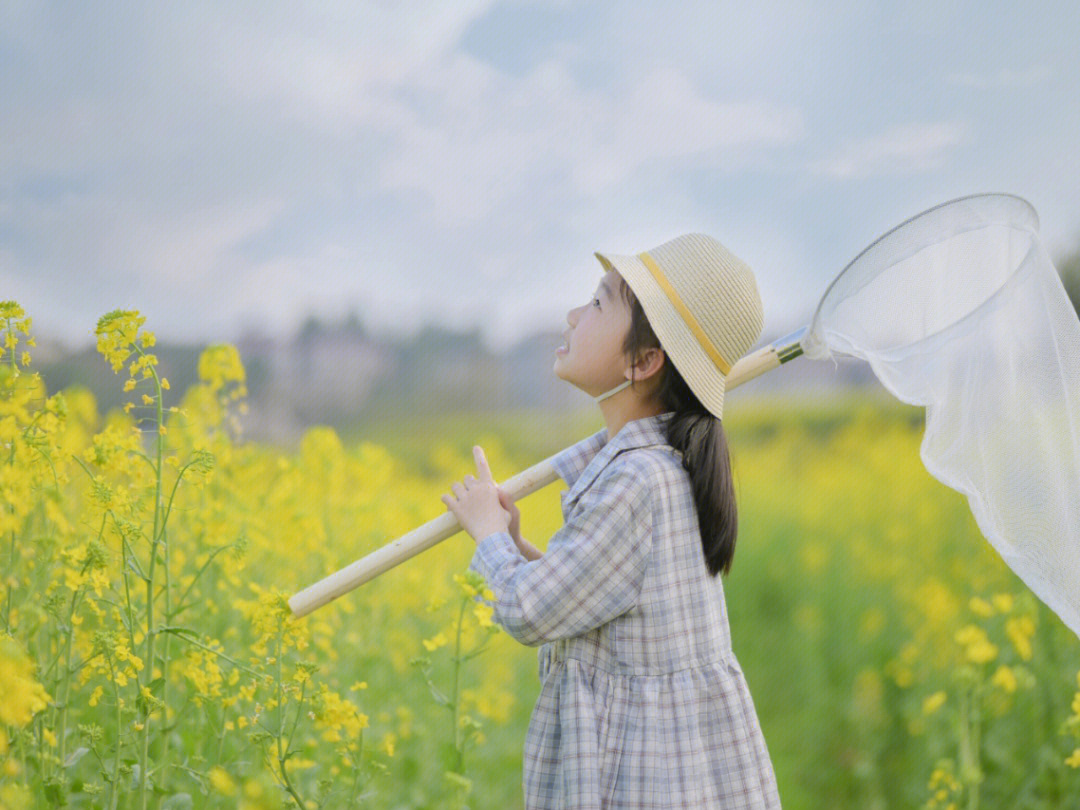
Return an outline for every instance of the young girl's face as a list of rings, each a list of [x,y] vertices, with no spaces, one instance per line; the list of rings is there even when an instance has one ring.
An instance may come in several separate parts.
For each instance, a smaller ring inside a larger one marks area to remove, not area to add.
[[[625,372],[628,367],[621,347],[630,328],[631,314],[619,292],[620,276],[612,269],[604,274],[587,303],[569,311],[567,318],[570,328],[564,334],[566,343],[556,351],[556,359],[553,369],[556,375],[592,396],[599,396],[627,379]]]

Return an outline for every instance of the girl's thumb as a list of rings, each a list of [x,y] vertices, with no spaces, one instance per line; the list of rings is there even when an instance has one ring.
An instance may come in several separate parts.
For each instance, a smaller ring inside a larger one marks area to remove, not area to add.
[[[508,494],[500,487],[496,487],[500,505],[504,508],[512,513],[516,506]]]

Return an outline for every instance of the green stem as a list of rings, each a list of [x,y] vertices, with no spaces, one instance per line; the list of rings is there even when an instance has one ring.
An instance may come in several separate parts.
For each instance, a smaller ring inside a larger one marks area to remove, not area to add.
[[[204,650],[208,651],[229,662],[239,669],[248,673],[256,677],[260,677],[260,673],[243,665],[234,659],[217,650],[182,634],[192,632],[188,628],[165,626],[157,628],[158,632],[171,633],[175,633],[183,641],[199,647]]]
[[[359,746],[354,761],[354,775],[353,782],[346,807],[352,809],[355,799],[356,793],[358,789],[361,769],[361,758],[363,750],[363,729],[360,729],[360,733]]]
[[[162,411],[160,382],[154,369],[150,366],[157,387],[156,408],[156,451],[154,520],[147,585],[147,631],[145,664],[144,668],[147,688],[153,679],[153,674],[156,636],[153,617],[154,600],[153,587],[153,579],[157,558],[157,545],[161,534],[161,542],[167,546],[164,540],[161,467],[164,441],[161,429],[163,416]],[[149,750],[150,726],[149,703],[145,703],[146,709],[143,714],[143,736],[140,757],[141,809],[146,810],[148,798],[147,765]],[[141,349],[135,346],[140,355],[144,354]],[[163,664],[167,668],[167,660]],[[141,682],[137,682],[137,686],[141,686]]]
[[[464,772],[464,754],[459,731],[460,703],[459,694],[460,672],[462,662],[461,655],[461,640],[464,612],[469,600],[467,596],[462,599],[457,622],[453,679],[452,683],[451,700],[453,723],[453,742],[457,755],[453,771],[460,774]]]
[[[61,769],[66,759],[66,724],[70,694],[71,658],[71,653],[73,638],[75,631],[73,622],[78,596],[82,590],[80,586],[72,597],[71,608],[69,612],[67,644],[63,672],[63,695],[61,701],[61,709],[59,723],[59,758]]]
[[[110,681],[113,685],[116,709],[116,724],[117,734],[113,773],[110,783],[110,810],[116,810],[118,796],[117,785],[120,777],[119,770],[122,740],[122,721],[120,693],[116,681],[111,656],[106,652],[106,659],[109,665],[110,673]]]
[[[278,756],[278,761],[284,785],[301,810],[306,807],[304,800],[300,797],[290,780],[286,769],[286,764],[288,753],[288,746],[283,752],[282,747],[282,741],[284,734],[285,714],[283,702],[282,677],[282,654],[283,650],[282,637],[284,630],[283,624],[279,629],[276,652],[277,676],[277,689],[278,729],[276,737]]]
[[[977,810],[979,803],[981,772],[980,739],[981,701],[981,690],[978,683],[972,693],[972,725],[971,744],[972,764],[974,768],[973,774],[977,774],[978,778],[972,785],[972,789],[969,795],[969,810]]]

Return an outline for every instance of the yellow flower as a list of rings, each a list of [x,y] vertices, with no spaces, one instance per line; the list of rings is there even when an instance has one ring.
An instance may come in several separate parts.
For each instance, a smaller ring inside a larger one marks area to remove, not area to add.
[[[128,392],[132,391],[136,385],[136,380],[129,378],[125,383],[123,387],[123,391]]]
[[[969,601],[969,606],[973,613],[981,617],[986,618],[993,615],[994,609],[992,605],[984,599],[978,597],[974,597]]]
[[[35,664],[25,651],[20,643],[10,636],[0,636],[0,693],[4,696],[0,704],[0,723],[8,725],[23,726],[29,723],[35,714],[46,707],[51,698],[34,676]]]
[[[994,606],[1002,613],[1007,613],[1011,611],[1014,603],[1013,596],[1008,593],[1000,593],[994,595],[992,599]]]
[[[360,712],[353,703],[327,688],[325,684],[320,684],[320,690],[314,700],[316,711],[313,713],[319,725],[326,729],[322,737],[329,742],[337,742],[343,739],[341,732],[344,732],[345,739],[357,739],[364,728],[368,728],[369,720],[367,715]]]
[[[362,681],[354,683],[350,688],[350,691],[355,691],[368,688],[367,682]]]
[[[215,766],[206,774],[212,786],[218,793],[227,796],[233,796],[236,792],[236,786],[231,776],[224,769],[219,766]]]
[[[494,610],[492,606],[481,603],[477,603],[474,608],[474,613],[481,627],[488,627],[493,626],[492,617]]]
[[[1074,768],[1080,768],[1080,748],[1077,748],[1065,761],[1066,764]]]
[[[444,632],[439,632],[437,635],[430,639],[421,640],[424,646],[428,651],[433,651],[438,648],[448,644],[448,640]]]
[[[133,310],[115,310],[99,318],[95,331],[98,338],[97,347],[99,351],[112,366],[114,372],[118,372],[130,354],[139,328],[145,321],[145,317]],[[146,339],[146,333],[143,337],[144,343]]]
[[[946,701],[946,693],[943,691],[938,691],[924,699],[922,708],[924,715],[930,715],[937,711]]]
[[[985,663],[994,660],[998,653],[998,647],[988,641],[983,641],[968,646],[966,653],[967,659],[973,663]]]
[[[1006,692],[1011,693],[1015,691],[1017,687],[1017,679],[1011,668],[1001,664],[991,679],[991,683],[1004,689]]]
[[[964,655],[967,660],[973,663],[984,663],[992,660],[997,656],[998,648],[989,641],[984,630],[976,625],[968,624],[959,630],[955,635],[955,640],[965,647]]]
[[[142,396],[142,401],[144,405],[150,405],[154,403],[154,399],[150,396],[144,393]]]
[[[955,640],[960,644],[966,646],[987,639],[984,631],[976,625],[968,624],[955,633]]]
[[[472,596],[477,595],[478,591],[476,587],[465,579],[464,575],[458,574],[454,574],[453,577],[454,582],[458,583],[461,588],[467,595]]]
[[[1034,635],[1035,630],[1034,621],[1027,615],[1008,619],[1005,630],[1021,658],[1025,661],[1030,661],[1033,654],[1030,638]]]
[[[168,379],[163,377],[160,382],[163,389],[168,390],[170,389],[170,387]]]
[[[427,613],[432,613],[436,612],[444,606],[448,601],[445,596],[435,596],[429,601],[425,609]]]
[[[199,378],[215,392],[220,392],[231,384],[237,386],[236,390],[243,390],[245,381],[245,371],[237,348],[230,344],[215,344],[206,348],[199,357],[197,366]]]

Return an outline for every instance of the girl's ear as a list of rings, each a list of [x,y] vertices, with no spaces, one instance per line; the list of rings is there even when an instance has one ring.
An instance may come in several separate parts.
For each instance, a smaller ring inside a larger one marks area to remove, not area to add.
[[[635,370],[635,376],[639,379],[647,378],[660,372],[666,359],[664,351],[660,348],[651,347],[643,350],[640,354],[637,361],[634,366]]]

